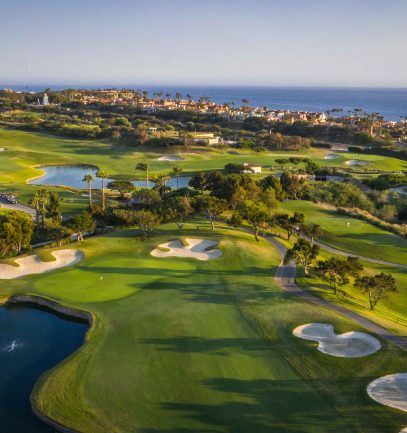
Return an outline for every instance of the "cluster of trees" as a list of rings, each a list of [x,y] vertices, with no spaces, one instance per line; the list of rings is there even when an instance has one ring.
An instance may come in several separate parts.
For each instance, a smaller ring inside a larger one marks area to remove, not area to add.
[[[307,193],[310,200],[321,203],[328,203],[339,207],[356,208],[369,211],[373,211],[374,207],[372,202],[366,194],[356,185],[351,183],[327,182],[319,182],[316,184],[309,186]]]
[[[374,179],[365,180],[365,184],[371,188],[377,190],[385,190],[391,188],[400,186],[407,185],[407,174],[401,174],[395,173],[393,174],[382,174]]]
[[[153,180],[154,184],[152,188],[148,188],[148,179],[149,168],[147,163],[139,163],[136,168],[145,172],[146,176],[146,188],[136,189],[131,182],[124,180],[116,180],[108,184],[108,188],[113,188],[118,190],[122,199],[120,208],[112,210],[108,208],[104,210],[93,204],[89,208],[89,214],[96,220],[99,225],[138,225],[146,237],[150,234],[154,227],[161,222],[174,222],[181,231],[188,219],[196,215],[200,215],[206,219],[213,230],[216,222],[226,210],[232,211],[228,222],[232,225],[240,225],[244,219],[253,229],[254,234],[257,240],[260,231],[277,225],[284,228],[289,236],[294,232],[297,225],[303,223],[303,215],[297,214],[292,217],[285,215],[275,215],[274,211],[282,199],[297,194],[296,183],[291,177],[282,177],[282,181],[271,175],[264,178],[260,181],[256,181],[249,175],[237,173],[225,175],[219,172],[206,172],[198,173],[191,178],[188,188],[171,189],[165,184],[169,177],[165,175],[159,176]]]
[[[314,265],[313,272],[332,289],[335,295],[342,294],[346,294],[342,288],[353,281],[353,285],[367,295],[371,310],[374,310],[379,301],[387,298],[389,294],[397,291],[396,281],[391,274],[380,273],[375,275],[362,275],[363,270],[363,266],[357,257],[348,257],[345,259],[334,257],[324,260],[318,260],[318,255],[320,250],[318,245],[312,243],[305,239],[300,237],[286,254],[285,259],[286,263],[293,260],[299,265],[303,267],[305,275],[309,276],[309,267]]]
[[[12,211],[4,214],[0,214],[0,258],[4,258],[18,255],[24,250],[30,248],[31,239],[34,228],[34,224],[30,216],[18,211]]]

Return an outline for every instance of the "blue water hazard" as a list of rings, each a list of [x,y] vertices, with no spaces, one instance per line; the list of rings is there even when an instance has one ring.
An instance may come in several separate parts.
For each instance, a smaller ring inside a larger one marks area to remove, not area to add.
[[[97,167],[82,165],[74,165],[70,166],[42,166],[41,170],[45,171],[45,175],[29,182],[30,184],[39,185],[54,185],[65,186],[74,188],[87,189],[87,183],[83,181],[84,176],[90,174],[93,176],[92,188],[99,189],[101,188],[101,179],[96,177]],[[180,188],[188,186],[188,182],[192,178],[185,176],[178,178],[178,187]],[[172,188],[177,188],[177,178],[172,176],[166,185]],[[134,186],[143,188],[146,187],[146,181],[144,180],[133,181]],[[105,179],[105,186],[113,180],[114,179]],[[150,180],[149,187],[151,188],[155,185]]]
[[[12,306],[0,307],[0,369],[1,373],[0,388],[0,433],[52,433],[57,431],[38,419],[31,410],[30,395],[37,380],[42,374],[56,365],[71,354],[82,345],[88,328],[87,323],[56,314],[46,309],[21,304]]]

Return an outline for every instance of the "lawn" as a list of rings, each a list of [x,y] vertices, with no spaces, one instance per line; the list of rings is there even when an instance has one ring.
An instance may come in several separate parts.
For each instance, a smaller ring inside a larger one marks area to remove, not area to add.
[[[214,231],[194,228],[196,224],[188,226],[181,236],[218,240],[224,256],[208,262],[176,258],[154,258],[149,253],[157,244],[180,237],[173,224],[160,227],[152,239],[143,242],[135,230],[121,231],[89,239],[78,246],[85,252],[86,259],[79,265],[50,273],[0,283],[0,292],[4,297],[14,293],[32,293],[92,312],[95,322],[84,347],[41,379],[35,390],[35,402],[43,411],[63,424],[81,431],[119,433],[160,431],[167,433],[206,432],[351,433],[395,433],[407,424],[407,415],[380,405],[367,398],[366,386],[373,378],[405,369],[407,355],[385,341],[383,350],[369,357],[357,359],[339,359],[317,352],[313,343],[292,337],[291,332],[296,325],[309,322],[330,322],[340,331],[358,330],[360,326],[321,308],[290,297],[276,287],[273,276],[280,257],[265,240],[257,244],[250,235],[223,226]]]
[[[286,201],[281,204],[281,211],[292,213],[296,211],[304,213],[306,224],[314,223],[320,225],[323,231],[318,237],[320,241],[338,249],[344,251],[357,255],[403,264],[407,264],[407,240],[401,237],[379,228],[363,220],[342,215],[336,211],[308,201]]]
[[[159,161],[158,158],[165,153],[176,153],[176,150],[158,149],[152,150],[139,147],[124,146],[114,141],[82,140],[76,140],[43,134],[7,129],[0,129],[0,147],[5,147],[5,151],[0,153],[0,184],[17,183],[23,184],[28,180],[39,176],[43,173],[40,169],[34,167],[40,165],[83,164],[95,165],[107,171],[112,176],[124,176],[132,178],[143,178],[143,173],[135,171],[135,166],[140,162],[149,161],[151,175],[166,172],[171,172],[173,165],[182,168],[185,174],[206,170],[222,169],[227,163],[236,163],[240,164],[244,162],[259,163],[264,167],[264,172],[268,172],[270,168],[280,169],[274,160],[281,158],[298,157],[306,157],[321,165],[331,166],[348,167],[345,162],[350,159],[367,159],[372,161],[372,165],[361,166],[384,170],[400,170],[406,167],[406,162],[397,159],[380,156],[368,155],[338,154],[338,158],[333,160],[323,159],[330,151],[313,148],[299,152],[269,151],[258,154],[250,150],[239,149],[223,151],[205,147],[185,149],[178,149],[182,154],[184,159],[180,161]]]
[[[306,278],[301,268],[298,271],[297,283],[304,289],[318,296],[357,312],[367,317],[386,328],[399,335],[405,336],[407,332],[407,312],[405,306],[407,303],[407,270],[393,267],[375,264],[365,261],[361,261],[364,267],[363,274],[375,275],[381,272],[392,275],[396,280],[397,288],[397,292],[389,294],[387,298],[381,300],[374,311],[370,310],[367,295],[353,286],[353,281],[346,285],[340,288],[353,297],[351,299],[340,294],[336,296],[328,285],[312,273]],[[322,250],[319,259],[326,259],[333,256],[344,260],[344,257],[332,254]]]
[[[356,171],[368,171],[372,170],[387,171],[402,171],[407,169],[407,162],[402,160],[390,157],[385,156],[364,154],[348,153],[342,153],[338,152],[340,153],[336,153],[337,158],[330,160],[326,161],[324,165],[338,166],[342,167],[351,168]],[[352,160],[356,160],[365,161],[369,164],[357,165],[350,165],[345,163]]]

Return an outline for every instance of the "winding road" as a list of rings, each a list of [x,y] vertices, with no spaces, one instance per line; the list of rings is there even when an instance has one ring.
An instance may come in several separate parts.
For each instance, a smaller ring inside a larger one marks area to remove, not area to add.
[[[367,318],[355,312],[349,310],[343,307],[313,295],[303,290],[295,283],[296,273],[296,266],[294,262],[284,265],[282,261],[281,263],[277,270],[275,278],[276,282],[284,291],[309,302],[311,302],[340,314],[358,323],[371,332],[395,344],[407,352],[407,337],[403,337],[395,335],[386,329]],[[277,249],[283,261],[285,256],[287,249],[274,238],[267,237],[266,239],[271,245]]]
[[[21,211],[30,215],[31,215],[34,219],[36,214],[34,209],[30,207],[17,203],[14,204],[10,202],[3,198],[0,198],[0,208],[3,208],[11,210]]]

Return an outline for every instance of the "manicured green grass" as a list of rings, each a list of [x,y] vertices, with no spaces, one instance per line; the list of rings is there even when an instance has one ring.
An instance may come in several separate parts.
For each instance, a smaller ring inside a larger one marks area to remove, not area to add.
[[[161,149],[148,150],[138,147],[124,146],[114,142],[90,140],[73,140],[42,134],[11,130],[0,129],[0,147],[4,147],[7,151],[0,153],[0,183],[17,182],[23,183],[28,179],[40,176],[43,171],[32,167],[37,165],[74,164],[88,164],[95,165],[108,171],[111,176],[119,175],[142,179],[143,173],[135,171],[135,166],[140,162],[149,161],[150,173],[170,172],[174,165],[183,168],[186,174],[204,170],[222,169],[228,163],[258,162],[268,168],[275,164],[275,159],[293,156],[310,156],[321,162],[323,161],[323,151],[313,149],[299,153],[278,152],[257,154],[252,151],[245,150],[237,151],[221,151],[210,148],[177,149],[173,150]],[[159,161],[158,158],[165,153],[175,153],[181,151],[184,159],[180,161]]]
[[[62,188],[50,186],[46,186],[47,192],[58,192],[61,198],[61,212],[64,218],[70,217],[87,209],[88,207],[88,198],[79,193]],[[41,187],[36,185],[20,184],[12,183],[14,184],[0,184],[0,193],[5,192],[17,195],[19,203],[28,205],[31,199],[34,195]],[[95,190],[94,195],[95,200],[99,202],[98,192]],[[111,204],[113,205],[116,203],[112,201]]]
[[[6,151],[0,153],[0,183],[24,183],[29,179],[40,176],[43,172],[34,166],[62,164],[91,164],[108,171],[111,176],[125,176],[135,178],[142,178],[143,174],[134,170],[137,163],[148,161],[150,168],[151,174],[170,172],[173,166],[181,167],[185,174],[206,170],[221,169],[228,163],[238,163],[249,162],[262,164],[266,173],[271,168],[280,169],[274,161],[279,158],[300,157],[307,157],[321,165],[347,167],[345,162],[350,159],[364,159],[372,161],[372,168],[384,170],[401,170],[406,166],[405,162],[392,158],[368,155],[338,154],[338,158],[333,160],[327,160],[323,157],[331,151],[316,149],[311,149],[298,152],[265,152],[258,154],[250,150],[237,150],[223,151],[210,148],[197,148],[168,150],[164,149],[144,149],[140,147],[123,146],[113,141],[81,140],[68,139],[49,135],[8,129],[0,129],[0,147],[4,147]],[[181,152],[184,159],[180,161],[159,161],[158,158],[164,153],[176,153]]]
[[[308,201],[288,201],[281,204],[282,211],[292,213],[296,211],[305,215],[306,224],[319,224],[323,230],[322,234],[318,236],[318,240],[338,249],[354,254],[388,261],[396,263],[407,264],[407,240],[401,237],[379,228],[363,220],[342,215],[335,211]]]
[[[407,162],[405,161],[390,157],[384,156],[363,154],[349,153],[341,153],[340,152],[336,153],[337,157],[335,159],[326,161],[324,165],[329,165],[345,167],[354,169],[356,171],[367,171],[371,170],[390,171],[399,171],[406,170],[407,166]],[[368,161],[368,164],[358,165],[349,165],[345,163],[352,160]]]
[[[299,324],[310,322],[330,322],[341,332],[360,329],[358,325],[328,311],[288,296],[276,287],[273,276],[280,258],[266,241],[255,243],[253,236],[224,227],[214,230],[195,230],[196,224],[191,224],[181,234],[171,225],[162,226],[149,241],[142,241],[136,231],[128,230],[86,240],[77,246],[84,251],[86,258],[81,264],[53,272],[0,283],[0,294],[4,296],[14,293],[33,293],[92,312],[96,320],[84,346],[71,357],[42,378],[35,390],[35,401],[44,412],[66,425],[81,431],[118,433],[159,431],[171,433],[192,432],[219,432],[338,433],[347,432],[394,433],[407,424],[407,415],[376,404],[366,396],[366,385],[375,377],[405,369],[406,354],[384,341],[384,349],[371,356],[358,359],[339,359],[317,352],[314,343],[292,337],[292,329]],[[150,251],[159,244],[179,237],[195,237],[218,240],[224,255],[219,259],[203,262],[192,259],[151,257]]]

